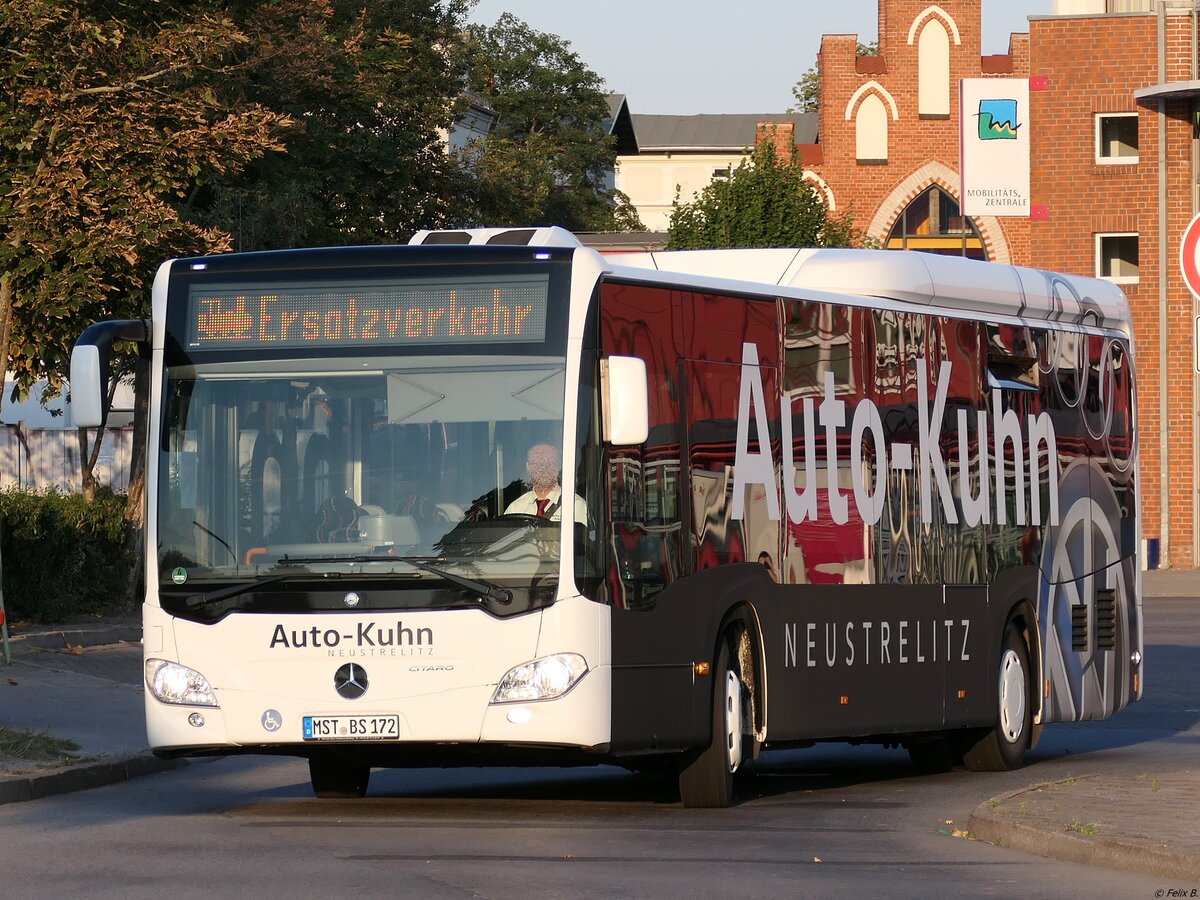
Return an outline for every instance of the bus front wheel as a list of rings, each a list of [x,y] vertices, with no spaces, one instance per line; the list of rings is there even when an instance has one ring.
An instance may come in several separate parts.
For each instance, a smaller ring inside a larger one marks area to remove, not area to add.
[[[699,754],[689,757],[681,766],[679,778],[680,795],[684,806],[691,808],[721,808],[729,806],[733,797],[733,776],[742,763],[743,733],[743,718],[745,706],[745,689],[739,674],[731,664],[728,642],[722,638],[714,673],[711,731],[711,742]]]
[[[314,795],[321,799],[356,799],[366,796],[371,768],[335,755],[330,756],[314,756],[309,758],[310,779]]]
[[[967,769],[975,771],[1004,771],[1016,769],[1020,766],[1029,747],[1033,729],[1030,678],[1029,652],[1021,632],[1015,623],[1010,622],[1005,632],[998,674],[998,698],[995,724],[967,749],[962,759]]]

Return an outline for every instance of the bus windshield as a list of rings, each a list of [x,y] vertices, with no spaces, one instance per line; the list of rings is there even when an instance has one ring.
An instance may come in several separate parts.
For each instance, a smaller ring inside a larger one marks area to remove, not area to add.
[[[526,461],[530,448],[549,444],[560,470],[565,362],[560,356],[422,356],[221,362],[168,368],[159,469],[159,572],[163,606],[180,615],[211,618],[233,609],[296,611],[341,605],[348,589],[368,596],[374,608],[434,608],[491,603],[500,614],[552,601],[557,587],[561,519],[578,520],[579,505],[558,503],[539,518],[520,499],[529,489]]]

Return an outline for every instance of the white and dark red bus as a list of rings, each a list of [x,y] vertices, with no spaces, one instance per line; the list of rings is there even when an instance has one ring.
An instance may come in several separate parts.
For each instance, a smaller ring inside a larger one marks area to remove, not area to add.
[[[843,250],[733,250],[599,255],[559,228],[418,233],[410,245],[235,254],[165,262],[153,284],[152,319],[98,323],[83,333],[72,357],[72,409],[78,426],[102,422],[111,343],[134,340],[151,359],[144,633],[148,743],[160,756],[259,753],[306,756],[317,796],[363,796],[371,768],[494,764],[676,766],[685,805],[729,804],[735,773],[765,749],[834,741],[903,744],[919,767],[1015,768],[1045,723],[1107,717],[1141,696],[1142,637],[1133,353],[1127,300],[1109,282],[916,253]],[[560,471],[550,507],[537,516],[523,503],[531,447]]]

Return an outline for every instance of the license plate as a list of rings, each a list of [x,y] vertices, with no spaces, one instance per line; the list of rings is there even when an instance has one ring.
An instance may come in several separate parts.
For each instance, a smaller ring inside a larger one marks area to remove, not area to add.
[[[399,715],[367,715],[361,716],[335,715],[333,716],[303,716],[303,739],[309,741],[399,740]]]

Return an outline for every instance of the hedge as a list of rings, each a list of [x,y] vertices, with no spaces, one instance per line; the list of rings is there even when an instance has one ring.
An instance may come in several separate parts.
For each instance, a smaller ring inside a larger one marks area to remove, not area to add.
[[[4,601],[9,619],[55,624],[77,616],[108,615],[128,611],[129,580],[134,560],[126,548],[125,497],[102,490],[93,503],[86,503],[81,495],[64,493],[54,489],[42,492],[30,492],[12,488],[0,492],[0,552],[2,556]]]

